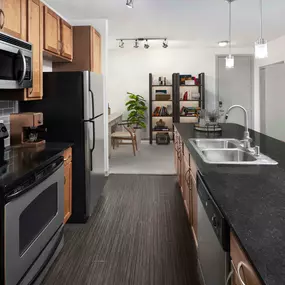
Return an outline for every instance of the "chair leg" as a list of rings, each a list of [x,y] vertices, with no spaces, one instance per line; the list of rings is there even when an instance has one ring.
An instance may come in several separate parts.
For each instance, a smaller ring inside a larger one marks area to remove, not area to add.
[[[132,144],[133,148],[134,156],[136,156],[136,151],[135,142],[133,138],[132,140]]]
[[[112,139],[113,150],[114,148],[115,150],[115,139]]]
[[[138,149],[137,138],[135,138],[136,151],[137,150],[138,152]]]

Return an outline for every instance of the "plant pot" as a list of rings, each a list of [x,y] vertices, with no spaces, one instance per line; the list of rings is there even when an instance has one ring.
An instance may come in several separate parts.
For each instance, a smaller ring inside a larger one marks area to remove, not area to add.
[[[137,146],[139,152],[141,148],[141,135],[142,129],[140,128],[135,128],[136,137],[137,141]]]

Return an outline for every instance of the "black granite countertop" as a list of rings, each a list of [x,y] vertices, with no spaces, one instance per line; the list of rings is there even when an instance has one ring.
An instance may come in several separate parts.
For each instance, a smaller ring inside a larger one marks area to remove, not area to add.
[[[254,131],[250,130],[250,135],[253,139],[253,144],[259,145],[261,152],[276,160],[279,164],[275,166],[239,166],[211,165],[205,164],[187,139],[194,138],[208,138],[206,133],[198,132],[194,130],[194,124],[190,124],[176,123],[174,124],[182,138],[183,141],[193,156],[213,198],[225,216],[230,226],[237,236],[241,244],[264,284],[267,285],[280,285],[285,284],[285,143]],[[222,124],[222,133],[214,136],[216,137],[243,139],[244,127],[236,124]]]
[[[36,170],[45,166],[54,160],[58,157],[63,155],[63,151],[73,145],[70,143],[52,143],[47,143],[41,147],[33,148],[8,148],[5,152],[5,156],[6,164],[0,167],[0,195],[6,194],[14,185],[23,180]]]

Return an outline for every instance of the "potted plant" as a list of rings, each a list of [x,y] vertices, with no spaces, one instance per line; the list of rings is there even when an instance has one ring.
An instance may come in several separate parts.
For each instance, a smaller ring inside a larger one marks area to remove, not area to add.
[[[138,149],[140,149],[141,137],[141,129],[145,129],[146,128],[145,117],[145,111],[147,110],[146,101],[141,95],[136,95],[132,93],[128,92],[127,94],[129,95],[129,99],[125,104],[129,113],[127,119],[130,125],[134,125],[133,126],[136,131],[136,135],[137,139]]]

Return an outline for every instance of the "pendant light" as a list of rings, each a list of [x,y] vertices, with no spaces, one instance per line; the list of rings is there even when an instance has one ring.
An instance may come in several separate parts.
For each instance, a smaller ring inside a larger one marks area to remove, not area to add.
[[[233,68],[234,68],[234,57],[231,53],[231,44],[232,46],[231,35],[232,30],[231,27],[232,22],[231,15],[231,3],[236,0],[226,0],[229,4],[229,42],[228,40],[229,48],[229,54],[226,58],[226,68],[230,69]]]
[[[135,1],[133,0],[127,0],[126,5],[128,8],[133,8],[133,4],[135,4],[133,2]]]
[[[260,37],[255,43],[255,58],[260,59],[267,58],[268,56],[268,49],[267,42],[263,37],[263,13],[262,4],[262,0],[260,0]]]

